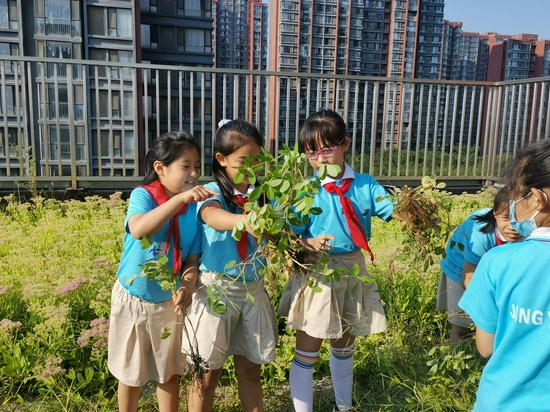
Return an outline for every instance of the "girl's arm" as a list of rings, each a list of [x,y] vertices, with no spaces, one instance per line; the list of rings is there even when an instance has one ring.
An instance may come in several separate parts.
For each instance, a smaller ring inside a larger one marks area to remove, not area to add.
[[[183,271],[181,281],[181,285],[177,292],[177,296],[173,298],[176,306],[175,312],[179,313],[179,304],[182,304],[183,308],[189,307],[192,301],[192,295],[199,273],[199,254],[189,254],[183,264]]]
[[[494,333],[485,332],[478,327],[476,329],[476,345],[479,352],[482,356],[486,358],[490,357],[493,353],[494,345]]]
[[[163,204],[146,213],[138,213],[131,216],[128,221],[128,227],[131,234],[134,238],[139,239],[145,236],[151,236],[158,232],[176,213],[184,204],[205,200],[217,194],[216,192],[202,186],[196,186],[191,189],[176,195]]]
[[[471,263],[467,261],[464,262],[464,263],[461,280],[462,287],[465,289],[467,288],[474,274],[477,265]]]
[[[220,231],[232,231],[236,224],[240,221],[246,222],[245,215],[232,213],[223,209],[218,201],[210,201],[202,206],[200,213],[202,219],[210,228]],[[247,226],[247,230],[250,234],[254,235],[253,231]]]

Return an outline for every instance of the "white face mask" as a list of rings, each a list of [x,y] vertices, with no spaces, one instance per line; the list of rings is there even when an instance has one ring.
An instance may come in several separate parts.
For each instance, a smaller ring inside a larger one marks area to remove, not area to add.
[[[531,191],[530,193],[521,198],[517,200],[509,200],[509,213],[510,223],[511,227],[523,236],[523,237],[527,237],[531,235],[534,230],[538,227],[536,223],[535,218],[540,212],[540,210],[535,212],[531,217],[531,218],[520,221],[517,221],[515,215],[515,205],[521,201],[525,199],[533,193]],[[539,189],[538,190],[543,194],[546,200],[546,203],[548,203],[548,198],[545,192]]]

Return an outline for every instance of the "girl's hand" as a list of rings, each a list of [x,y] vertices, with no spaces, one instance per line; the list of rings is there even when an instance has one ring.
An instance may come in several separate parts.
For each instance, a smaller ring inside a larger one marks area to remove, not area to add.
[[[307,249],[313,251],[329,251],[332,247],[329,241],[334,239],[334,235],[323,234],[316,237],[317,238],[300,239],[301,245]]]
[[[185,310],[191,305],[193,289],[191,288],[189,291],[188,285],[182,285],[177,291],[177,296],[173,296],[173,300],[176,307],[175,307],[174,311],[179,315],[183,315],[180,309],[180,305]]]
[[[203,186],[198,185],[178,195],[181,199],[183,203],[199,202],[215,196],[219,195],[219,193],[212,190]]]

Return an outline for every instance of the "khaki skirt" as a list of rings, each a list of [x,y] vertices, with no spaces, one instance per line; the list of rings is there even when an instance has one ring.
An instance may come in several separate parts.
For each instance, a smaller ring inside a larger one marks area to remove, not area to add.
[[[301,330],[313,337],[325,339],[339,339],[347,332],[354,336],[363,336],[384,331],[387,327],[386,319],[380,296],[375,282],[365,282],[359,278],[363,276],[369,276],[363,254],[359,251],[346,254],[331,255],[328,265],[331,268],[344,268],[351,271],[355,263],[359,264],[360,272],[357,277],[347,275],[341,276],[340,281],[332,280],[325,284],[324,276],[318,273],[310,272],[307,277],[297,276],[290,279],[284,289],[279,308],[278,315],[288,317],[287,328],[293,330]],[[320,287],[321,292],[315,292],[307,285],[308,279],[315,279],[315,285]]]
[[[230,355],[240,355],[257,364],[265,364],[275,360],[278,329],[275,311],[265,288],[263,279],[255,282],[248,282],[236,281],[226,276],[220,276],[213,272],[201,272],[193,296],[193,302],[187,313],[186,320],[187,328],[190,334],[190,339],[183,339],[182,346],[182,353],[190,354],[190,344],[194,347],[212,370],[221,369]],[[226,309],[221,313],[214,312],[208,302],[209,298],[207,291],[209,285]]]
[[[110,323],[108,345],[108,367],[111,373],[121,382],[129,386],[140,387],[151,381],[165,384],[173,375],[184,373],[187,365],[186,358],[181,352],[182,332],[182,318],[175,313],[171,300],[155,304],[144,301],[127,293],[117,279],[112,292]],[[171,335],[165,339],[161,339],[161,334],[164,327],[171,327]]]

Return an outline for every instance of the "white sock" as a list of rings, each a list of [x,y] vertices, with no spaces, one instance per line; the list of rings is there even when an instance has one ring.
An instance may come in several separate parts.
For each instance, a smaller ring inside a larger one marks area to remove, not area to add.
[[[314,366],[319,356],[319,352],[306,352],[295,349],[295,356],[291,364],[289,382],[291,395],[295,411],[298,412],[312,412],[313,406],[313,376]]]
[[[335,400],[339,411],[347,411],[351,409],[352,405],[353,368],[354,364],[354,344],[344,348],[335,348],[331,346],[330,366],[335,396]]]

